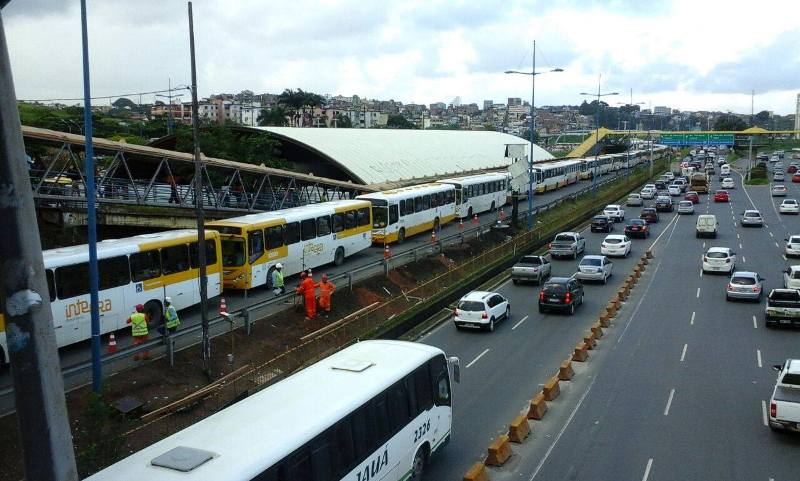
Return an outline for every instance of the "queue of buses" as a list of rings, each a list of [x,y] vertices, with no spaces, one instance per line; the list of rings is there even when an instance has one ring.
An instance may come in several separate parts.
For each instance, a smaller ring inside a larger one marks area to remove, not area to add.
[[[433,230],[455,219],[470,219],[476,215],[502,208],[511,196],[510,178],[507,172],[489,172],[482,174],[440,180],[436,182],[361,195],[354,199],[325,202],[270,212],[251,214],[208,223],[206,234],[206,260],[209,298],[219,295],[223,289],[247,289],[270,285],[275,264],[281,262],[285,277],[330,263],[340,265],[348,257],[376,244],[401,243],[408,237]],[[98,242],[99,295],[101,335],[126,328],[126,321],[136,304],[143,304],[153,324],[158,324],[163,314],[165,297],[170,297],[178,310],[198,304],[197,234],[195,230],[177,230]],[[43,257],[58,348],[89,339],[91,326],[88,277],[88,245],[45,250]],[[643,162],[651,153],[646,151],[600,156],[596,165],[593,158],[538,163],[533,169],[537,192],[553,190],[596,175],[602,175]],[[3,318],[0,314],[0,361],[9,361]],[[652,149],[654,159],[660,158],[667,149],[659,146]]]

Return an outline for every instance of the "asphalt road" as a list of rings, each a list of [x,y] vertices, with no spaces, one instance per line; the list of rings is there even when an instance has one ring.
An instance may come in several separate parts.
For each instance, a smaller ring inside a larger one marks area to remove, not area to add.
[[[782,287],[781,270],[788,264],[781,253],[785,235],[800,232],[800,217],[779,216],[776,206],[783,198],[771,199],[767,185],[743,189],[739,182],[729,204],[715,204],[705,197],[697,212],[717,214],[721,231],[717,239],[695,239],[694,232],[695,215],[679,217],[656,245],[654,261],[588,363],[581,365],[574,381],[565,384],[563,399],[555,400],[543,422],[534,422],[534,435],[522,447],[515,447],[515,456],[508,466],[492,472],[492,479],[561,480],[800,480],[800,436],[773,432],[766,426],[766,409],[776,375],[771,366],[791,357],[800,357],[800,330],[764,328],[763,303],[726,302],[724,289],[727,275],[701,275],[700,256],[708,246],[728,246],[738,252],[737,270],[755,270],[767,279],[767,288]],[[476,351],[491,350],[466,370],[456,394],[453,448],[431,467],[432,479],[458,479],[537,389],[535,384],[547,378],[593,319],[585,315],[606,302],[612,288],[596,288],[598,300],[574,318],[537,318],[532,294],[527,307],[514,286],[504,286],[502,290],[517,298],[515,316],[531,316],[517,331],[528,329],[527,336],[517,336],[505,325],[490,336],[472,336],[472,346],[460,339],[463,335],[446,328],[426,340],[469,362]],[[740,228],[735,221],[742,211],[755,205],[768,223],[764,228]],[[791,197],[800,198],[800,187],[788,184]]]

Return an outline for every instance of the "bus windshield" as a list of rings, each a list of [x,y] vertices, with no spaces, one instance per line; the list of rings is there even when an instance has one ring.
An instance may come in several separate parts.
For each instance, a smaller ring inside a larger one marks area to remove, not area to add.
[[[388,211],[387,207],[380,207],[372,206],[373,228],[382,228],[387,226],[388,216]]]
[[[222,254],[223,267],[238,267],[243,265],[245,261],[245,243],[243,238],[231,237],[222,240],[221,242]]]

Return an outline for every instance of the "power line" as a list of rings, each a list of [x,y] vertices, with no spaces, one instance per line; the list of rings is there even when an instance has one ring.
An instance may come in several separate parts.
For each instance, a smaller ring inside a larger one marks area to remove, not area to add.
[[[156,94],[185,89],[190,91],[190,87],[186,86],[178,86],[171,89],[158,90],[156,91],[130,93],[91,97],[90,100],[108,99],[131,96],[146,95]],[[78,98],[63,98],[41,99],[18,99],[19,102],[45,102],[68,101],[84,101],[83,97]]]

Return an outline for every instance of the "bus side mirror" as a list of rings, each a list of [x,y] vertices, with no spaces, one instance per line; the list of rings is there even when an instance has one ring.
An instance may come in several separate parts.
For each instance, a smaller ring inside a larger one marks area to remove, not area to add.
[[[773,366],[773,370],[780,372],[782,369],[782,365],[778,364],[774,365]]]
[[[448,357],[448,364],[452,371],[453,379],[456,383],[460,383],[460,362],[458,357]]]

